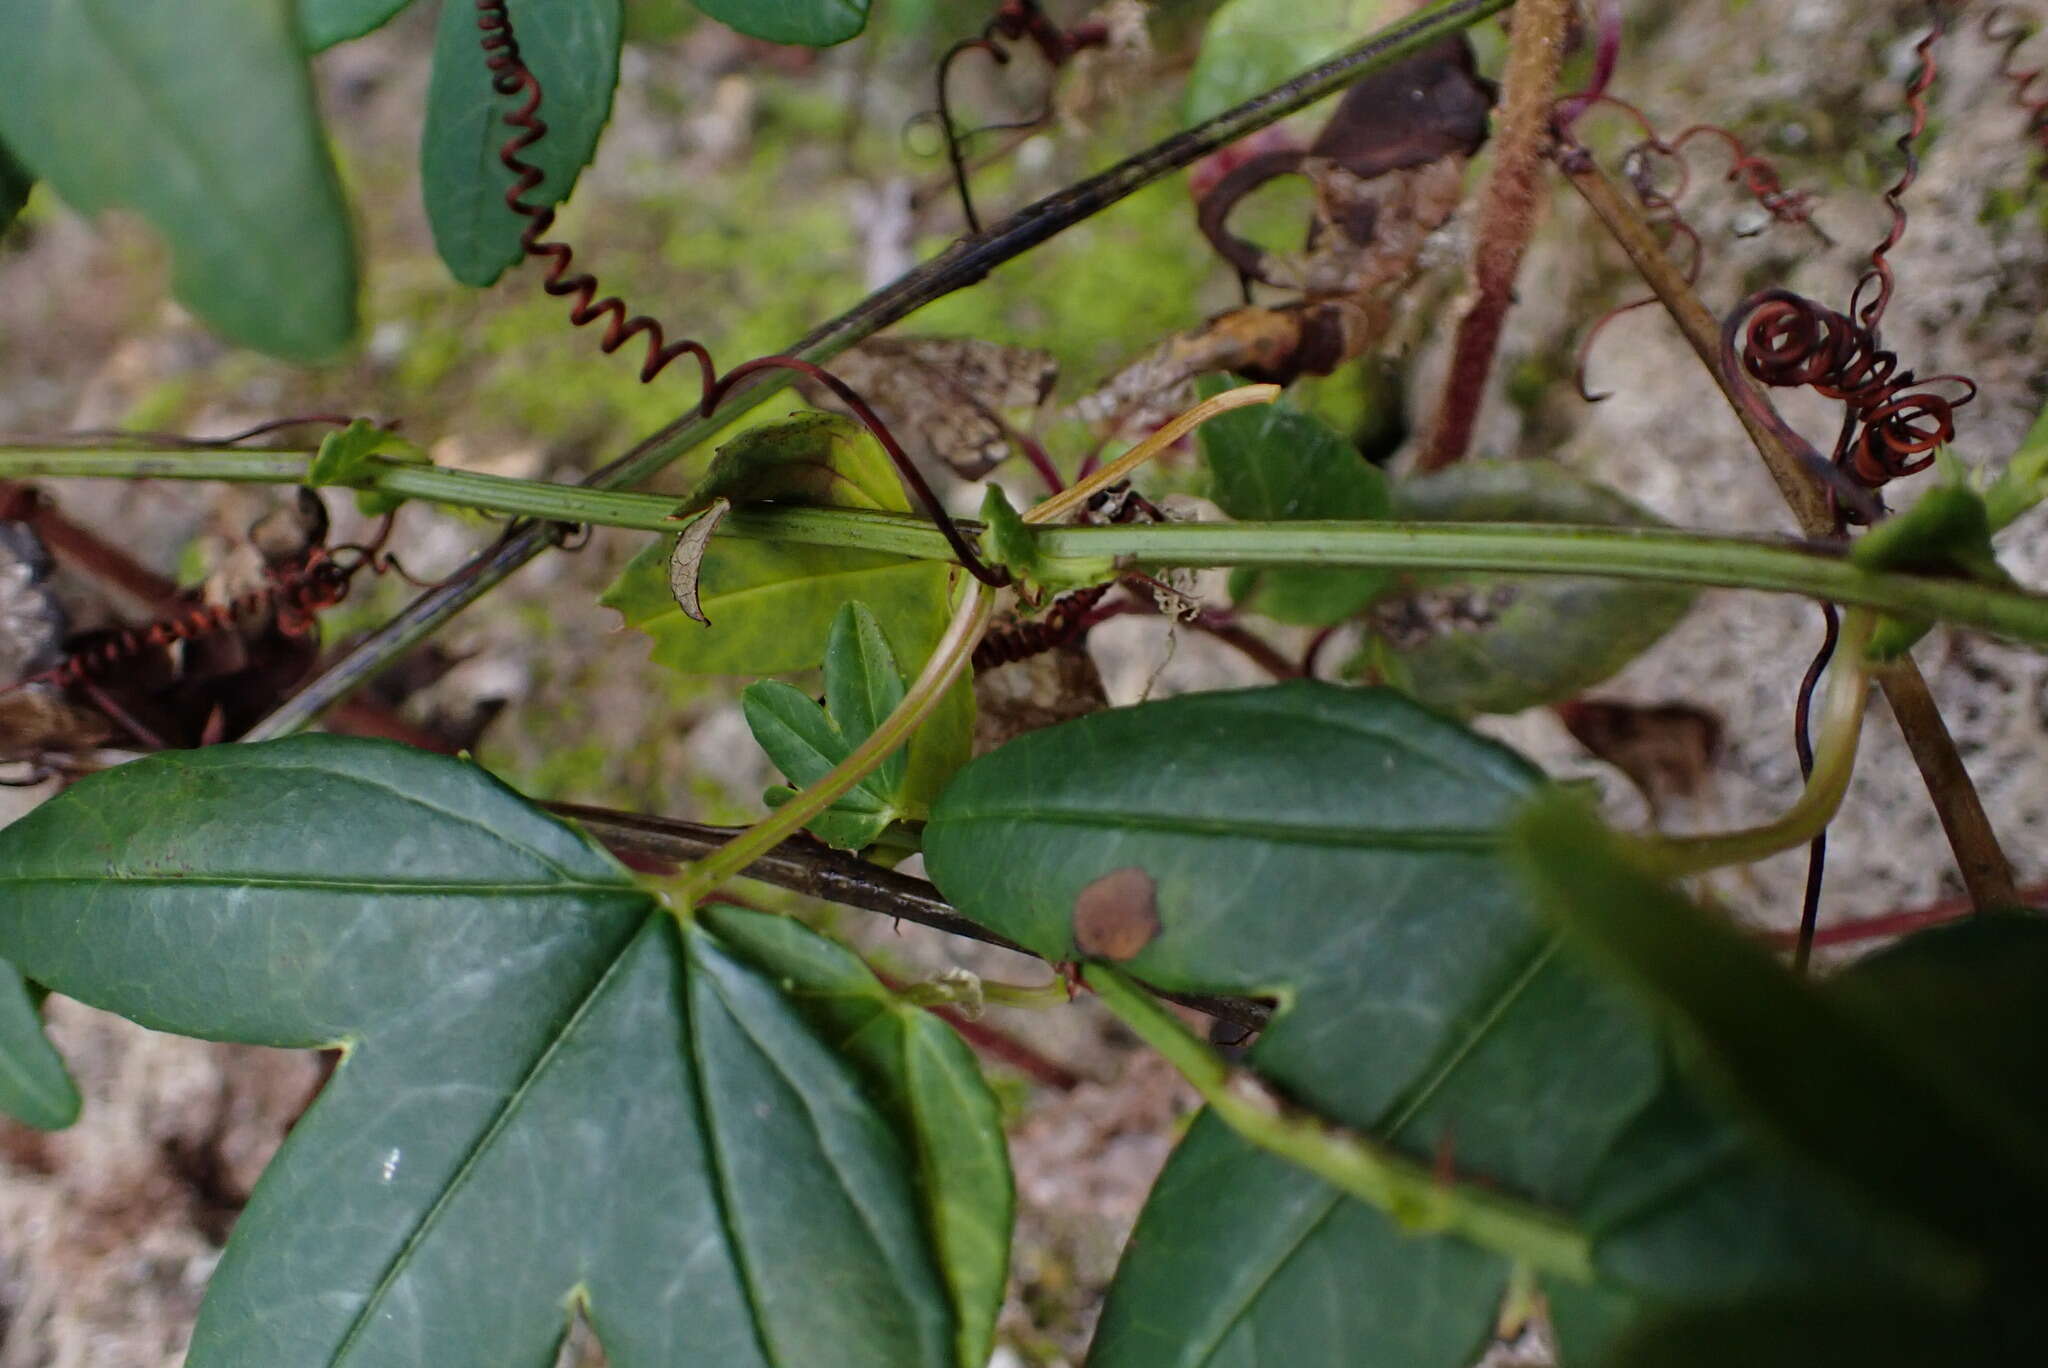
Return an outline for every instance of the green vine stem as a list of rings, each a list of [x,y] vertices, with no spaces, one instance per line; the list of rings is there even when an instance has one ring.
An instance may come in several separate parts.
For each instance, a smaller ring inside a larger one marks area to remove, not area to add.
[[[692,866],[683,875],[677,891],[686,906],[693,906],[798,831],[904,744],[970,664],[972,652],[989,622],[995,601],[992,590],[971,579],[938,645],[895,709],[850,754],[822,778],[798,792],[779,808]]]
[[[1747,864],[1808,843],[1830,824],[1847,791],[1859,744],[1872,672],[1864,652],[1875,626],[1875,615],[1866,609],[1852,609],[1844,618],[1839,656],[1832,670],[1820,728],[1814,747],[1814,766],[1800,797],[1779,818],[1765,825],[1732,832],[1676,837],[1652,836],[1645,843],[1660,875],[1676,877],[1733,865]]]
[[[2036,646],[2048,646],[2048,597],[1962,579],[1864,570],[1830,549],[1773,539],[1719,536],[1672,528],[1588,527],[1546,524],[1300,522],[1186,523],[1037,527],[1031,532],[1046,563],[1119,564],[1155,569],[1229,566],[1358,568],[1578,575],[1789,593],[1907,616],[1947,621]],[[486,512],[673,534],[675,500],[663,496],[602,491],[413,464],[378,462],[371,488]],[[0,478],[97,476],[193,478],[280,484],[304,480],[309,456],[287,452],[70,450],[45,447],[0,448]],[[848,509],[761,506],[736,510],[722,522],[716,535],[879,551],[917,559],[950,560],[946,540],[934,526],[912,516]]]
[[[1188,1032],[1170,1012],[1111,967],[1091,962],[1085,979],[1120,1020],[1183,1074],[1223,1122],[1252,1143],[1294,1163],[1388,1215],[1408,1231],[1455,1235],[1547,1274],[1590,1283],[1594,1275],[1590,1237],[1563,1216],[1533,1204],[1439,1172],[1368,1137],[1333,1124],[1288,1102],[1253,1072],[1232,1066]]]
[[[983,279],[990,271],[1202,157],[1310,105],[1436,40],[1508,8],[1513,0],[1443,0],[1388,24],[1349,49],[1234,107],[1133,155],[1096,175],[1027,206],[980,236],[964,239],[782,350],[785,355],[820,365],[934,301]],[[560,538],[559,523],[521,526],[352,646],[246,734],[248,740],[270,739],[300,730]],[[589,477],[586,488],[624,489],[642,482],[790,384],[791,373],[778,370],[734,394],[708,417],[691,410]]]

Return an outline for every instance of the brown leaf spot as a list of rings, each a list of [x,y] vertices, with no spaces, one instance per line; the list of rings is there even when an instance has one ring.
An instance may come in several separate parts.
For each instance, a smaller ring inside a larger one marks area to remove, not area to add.
[[[1143,870],[1129,866],[1104,875],[1084,887],[1076,897],[1073,922],[1076,947],[1084,956],[1120,961],[1132,959],[1160,933],[1153,879]]]

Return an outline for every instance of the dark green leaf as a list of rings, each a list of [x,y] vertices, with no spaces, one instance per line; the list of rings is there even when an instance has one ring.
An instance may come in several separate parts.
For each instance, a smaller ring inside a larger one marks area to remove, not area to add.
[[[1956,1260],[1953,1250],[1907,1224],[1863,1207],[1810,1169],[1784,1164],[1731,1118],[1715,1113],[1674,1068],[1663,1091],[1601,1159],[1577,1215],[1595,1239],[1595,1260],[1605,1293],[1644,1304],[1713,1303],[1788,1291],[1829,1294],[1886,1285],[1917,1296],[1953,1290],[1974,1269]],[[1599,1327],[1582,1320],[1557,1327],[1569,1350],[1584,1355],[1590,1344],[1572,1342],[1567,1332],[1595,1335]],[[1593,1341],[1601,1345],[1611,1338],[1611,1325]]]
[[[1159,988],[1282,995],[1284,1006],[1249,1060],[1301,1103],[1426,1158],[1447,1146],[1459,1172],[1568,1208],[1608,1144],[1654,1096],[1663,1076],[1655,1041],[1630,1014],[1555,952],[1497,851],[1502,824],[1539,780],[1517,757],[1391,692],[1301,683],[1147,703],[1028,734],[965,768],[935,808],[923,840],[930,874],[961,911],[1057,962],[1080,956],[1073,926],[1078,895],[1104,875],[1136,868],[1152,881],[1159,932],[1122,966]],[[1274,1195],[1246,1213],[1223,1201],[1213,1153],[1183,1150],[1170,1162],[1151,1221],[1181,1238],[1134,1242],[1104,1318],[1131,1348],[1113,1364],[1239,1362],[1216,1355],[1236,1322],[1294,1343],[1286,1328],[1349,1250],[1386,1239],[1380,1222],[1303,1173],[1258,1180]],[[1444,1357],[1406,1360],[1397,1335],[1380,1362],[1456,1364],[1485,1328],[1477,1289],[1502,1275],[1490,1258],[1413,1242],[1416,1254],[1440,1262],[1457,1319],[1426,1328]],[[1324,1354],[1353,1353],[1398,1315],[1361,1294],[1330,1305]],[[1211,1327],[1170,1352],[1136,1321]],[[1261,1252],[1248,1273],[1238,1253],[1255,1241]],[[1214,1307],[1237,1307],[1237,1319],[1214,1320]]]
[[[0,833],[0,948],[41,982],[159,1029],[278,1046],[346,1045],[346,1058],[260,1182],[217,1269],[192,1342],[191,1364],[433,1363],[452,1367],[550,1363],[567,1316],[583,1308],[616,1365],[950,1364],[956,1331],[897,1127],[767,979],[732,956],[713,929],[677,926],[606,854],[467,763],[377,742],[311,737],[150,757],[85,781]]]
[[[297,0],[299,29],[307,52],[318,52],[337,43],[362,36],[386,23],[405,7],[409,0]],[[465,7],[471,0],[445,0],[452,7]]]
[[[1430,1364],[1465,1368],[1479,1359],[1508,1279],[1510,1261],[1454,1240],[1418,1238],[1401,1230],[1392,1220],[1246,1141],[1204,1113],[1176,1149],[1142,1213],[1099,1324],[1089,1362],[1095,1368],[1173,1365],[1177,1368],[1429,1368]]]
[[[445,0],[438,29],[422,147],[422,188],[437,250],[453,276],[466,285],[485,287],[521,258],[520,236],[528,221],[508,209],[504,198],[514,179],[498,158],[504,143],[519,132],[502,121],[515,102],[493,92],[471,0]],[[566,201],[610,114],[621,42],[621,0],[512,0],[509,9],[521,57],[544,89],[547,136],[522,155],[545,175],[541,185],[523,197],[532,206]]]
[[[62,1061],[44,1033],[37,1007],[19,973],[6,960],[0,960],[0,1112],[38,1129],[54,1130],[69,1126],[77,1117],[80,1106],[79,1094]]]
[[[1386,601],[1375,615],[1381,634],[1346,670],[1357,675],[1371,667],[1434,707],[1454,713],[1509,712],[1570,696],[1612,675],[1676,624],[1693,602],[1690,588],[1566,577],[1513,577],[1445,574],[1410,576],[1411,595]],[[1466,461],[1438,473],[1400,483],[1393,491],[1394,515],[1404,520],[1649,525],[1656,520],[1619,496],[1549,464],[1532,461],[1497,463]]]
[[[1641,1315],[1641,1307],[1632,1297],[1603,1288],[1559,1282],[1546,1285],[1546,1318],[1552,1330],[1562,1368],[1594,1368],[1603,1361],[1621,1335]]]
[[[2036,912],[2017,910],[1980,916],[1921,932],[1858,961],[1850,970],[1828,981],[1828,989],[1844,1006],[1867,1018],[1889,1018],[1907,1029],[1904,1047],[1927,1056],[1925,1063],[1975,1091],[1998,1096],[2027,1111],[2026,1119],[2048,1147],[2048,1002],[2039,990],[2048,980],[2048,927]]]
[[[1246,521],[1320,519],[1377,520],[1388,516],[1389,497],[1386,479],[1351,443],[1320,419],[1284,402],[1232,410],[1203,425],[1199,438],[1214,501],[1231,517]],[[1340,622],[1360,612],[1392,582],[1391,572],[1344,570],[1271,570],[1234,576],[1231,595],[1244,606],[1283,621],[1319,626]]]
[[[339,350],[355,332],[357,291],[353,244],[340,188],[323,138],[294,16],[284,0],[189,0],[176,4],[138,4],[123,0],[20,0],[7,8],[7,40],[0,44],[0,140],[81,213],[120,207],[136,210],[169,240],[173,288],[180,299],[229,340],[294,360],[322,360]]]
[[[866,25],[869,6],[868,0],[697,0],[698,7],[710,16],[743,33],[773,42],[819,47],[840,43],[859,34]]]
[[[34,186],[34,177],[12,157],[4,144],[0,144],[0,233],[4,233],[23,209]]]
[[[1516,852],[1550,914],[1677,1029],[1703,1071],[1741,1106],[1748,1119],[1820,1169],[1853,1186],[1877,1209],[1894,1211],[1965,1247],[2020,1261],[2039,1257],[2033,1232],[2048,1225],[2048,1133],[2003,1091],[1971,1086],[1933,1047],[1915,1044],[1883,1000],[1821,994],[1780,968],[1764,951],[1699,911],[1645,868],[1637,848],[1607,830],[1576,799],[1553,795],[1536,804],[1514,824]],[[2048,926],[2029,920],[2025,938],[2048,937]]]
[[[2043,1326],[2039,1307],[2010,1302],[1995,1319],[1867,1293],[1823,1299],[1780,1297],[1733,1306],[1675,1312],[1647,1322],[1632,1331],[1605,1362],[1615,1368],[1820,1368],[2027,1368],[2040,1362]]]
[[[923,1168],[921,1200],[958,1318],[958,1361],[962,1368],[984,1368],[1005,1289],[1015,1197],[998,1107],[971,1053],[955,1033],[935,1016],[897,1000],[853,954],[786,919],[721,907],[706,909],[701,919],[719,938],[775,980],[826,1043],[852,1063],[870,1092],[914,1141]]]

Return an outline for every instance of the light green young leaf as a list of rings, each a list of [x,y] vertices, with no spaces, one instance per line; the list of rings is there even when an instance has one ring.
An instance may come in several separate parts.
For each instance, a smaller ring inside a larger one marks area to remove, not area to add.
[[[922,1168],[921,1198],[957,1314],[957,1361],[961,1368],[983,1368],[989,1361],[996,1317],[1003,1303],[1015,1201],[1000,1113],[972,1054],[951,1028],[929,1012],[905,1004],[883,986],[853,954],[786,919],[717,906],[705,909],[700,918],[726,944],[775,980],[826,1043],[852,1063],[872,1093],[914,1139]]]
[[[825,709],[846,740],[856,746],[871,736],[878,725],[900,704],[906,693],[905,680],[879,624],[865,605],[855,601],[843,607],[835,619],[828,639],[824,665]],[[886,796],[900,796],[908,759],[900,750],[869,775],[874,791]]]
[[[0,43],[0,141],[82,214],[123,207],[141,213],[170,243],[172,287],[179,299],[230,341],[296,361],[322,361],[342,349],[357,329],[357,286],[353,239],[337,176],[324,141],[290,0],[184,0],[176,4],[139,4],[124,0],[15,0],[6,10],[7,40]]]
[[[680,927],[609,855],[468,763],[389,744],[331,736],[155,755],[87,779],[0,833],[0,949],[42,983],[160,1030],[283,1047],[346,1045],[346,1057],[260,1181],[214,1274],[190,1348],[191,1365],[423,1363],[462,1368],[549,1363],[571,1316],[584,1309],[616,1368],[954,1365],[959,1332],[951,1288],[939,1273],[918,1164],[924,1133],[906,1126],[773,984],[705,923]],[[982,1124],[967,1102],[928,1125],[954,1131]]]
[[[851,753],[856,742],[846,738],[811,698],[781,681],[762,681],[749,686],[742,694],[743,713],[757,742],[794,785],[807,786],[820,780]],[[902,814],[891,795],[878,790],[872,773],[806,826],[815,836],[838,848],[857,851],[873,843]],[[777,786],[764,795],[770,808],[779,807],[795,794],[793,789]]]
[[[41,1130],[59,1130],[75,1122],[80,1108],[79,1094],[62,1061],[44,1033],[37,1006],[19,973],[6,960],[0,960],[0,1112]]]
[[[1184,114],[1190,122],[1205,119],[1274,86],[1354,42],[1401,12],[1385,0],[1227,0],[1211,18],[1184,93]]]
[[[493,93],[472,0],[445,0],[438,27],[421,152],[422,189],[437,251],[456,281],[475,287],[488,286],[522,257],[520,237],[529,220],[508,210],[504,197],[515,181],[498,157],[503,145],[520,131],[502,122],[514,99]],[[531,205],[555,205],[567,200],[607,121],[617,80],[622,28],[621,0],[513,0],[509,7],[520,55],[544,89],[547,136],[521,155],[543,172],[543,182],[523,197]]]
[[[306,483],[312,487],[356,487],[370,481],[377,460],[430,465],[432,457],[422,448],[391,430],[358,418],[343,429],[326,434],[308,469]],[[356,498],[359,509],[365,516],[378,517],[404,504],[404,497],[378,490],[357,488]]]
[[[834,622],[846,603],[860,599],[894,658],[914,672],[935,648],[950,614],[953,572],[947,565],[870,551],[713,537],[699,564],[695,590],[705,626],[685,615],[670,588],[670,549],[658,543],[634,559],[600,600],[653,640],[652,659],[691,673],[765,676],[813,668],[824,664]],[[721,449],[711,471],[683,504],[685,512],[728,501],[770,499],[907,513],[908,501],[887,457],[860,426],[835,415],[813,413],[752,430]],[[927,805],[970,752],[973,721],[972,687],[963,680],[912,739],[901,796],[909,805]]]

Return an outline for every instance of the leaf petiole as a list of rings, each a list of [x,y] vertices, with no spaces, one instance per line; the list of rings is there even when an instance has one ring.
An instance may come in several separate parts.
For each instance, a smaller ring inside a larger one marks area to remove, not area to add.
[[[1336,1125],[1286,1102],[1252,1072],[1230,1065],[1122,974],[1100,962],[1087,966],[1087,982],[1120,1020],[1185,1076],[1224,1123],[1252,1143],[1302,1167],[1354,1197],[1382,1211],[1411,1231],[1452,1234],[1517,1260],[1541,1272],[1581,1282],[1594,1280],[1590,1237],[1563,1216],[1519,1199],[1449,1177],[1364,1135]]]

